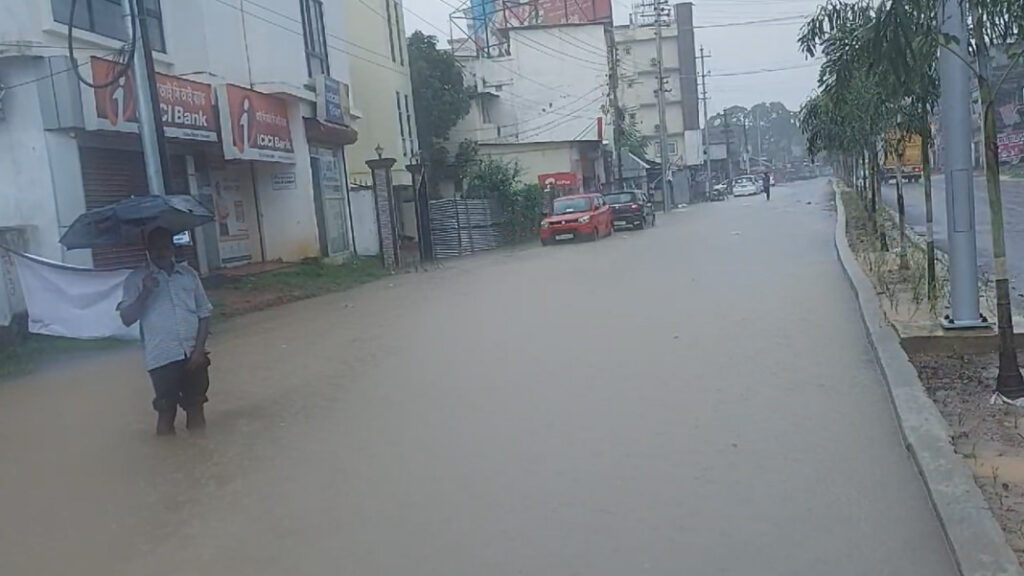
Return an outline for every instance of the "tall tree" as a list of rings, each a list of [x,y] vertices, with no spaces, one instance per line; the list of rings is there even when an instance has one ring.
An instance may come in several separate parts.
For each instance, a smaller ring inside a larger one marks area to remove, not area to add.
[[[474,90],[466,85],[462,70],[451,51],[438,49],[436,37],[417,31],[408,38],[408,52],[418,135],[424,162],[434,171],[446,169],[450,163],[449,151],[442,145],[448,138],[452,128],[469,113],[471,100]]]
[[[937,67],[937,55],[939,49],[935,0],[918,0],[916,7],[901,0],[888,0],[879,5],[869,35],[871,60],[879,71],[878,75],[890,100],[903,104],[899,129],[901,133],[916,134],[921,138],[922,166],[926,211],[926,273],[928,299],[933,302],[937,295],[934,231],[933,175],[930,151],[934,140],[931,119],[939,98],[939,83]]]
[[[997,393],[1007,400],[1020,402],[1024,397],[1024,377],[1021,373],[1015,346],[1006,253],[995,102],[995,96],[1002,79],[993,79],[990,44],[1008,45],[1018,43],[1013,51],[1012,60],[1016,64],[1024,54],[1024,3],[1019,0],[989,0],[973,2],[970,6],[974,52],[978,66],[976,71],[983,114],[983,125],[986,178],[990,210],[997,305],[997,325],[999,337],[999,366],[997,376]]]

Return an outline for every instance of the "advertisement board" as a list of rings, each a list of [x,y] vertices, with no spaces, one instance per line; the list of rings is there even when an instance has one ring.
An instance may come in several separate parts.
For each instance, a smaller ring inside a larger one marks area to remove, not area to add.
[[[255,160],[294,163],[295,157],[286,101],[271,95],[233,85],[218,86],[217,92],[223,136],[222,142],[225,159]]]
[[[219,139],[213,87],[208,84],[157,73],[156,77],[161,117],[166,135],[170,137],[215,142]],[[134,78],[130,72],[111,86],[86,91],[85,114],[86,128],[92,130],[109,130],[138,133],[138,106]],[[109,60],[93,57],[90,61],[90,68],[93,84],[106,84],[118,74],[121,65]]]
[[[1002,131],[998,136],[999,156],[1001,164],[1017,164],[1024,160],[1024,130]]]

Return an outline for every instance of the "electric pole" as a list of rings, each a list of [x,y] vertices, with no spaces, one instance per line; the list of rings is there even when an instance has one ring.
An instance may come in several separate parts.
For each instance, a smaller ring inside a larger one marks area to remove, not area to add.
[[[659,139],[661,166],[661,183],[663,194],[663,211],[668,214],[671,202],[668,178],[670,161],[668,157],[666,111],[665,103],[666,81],[664,73],[664,67],[662,38],[663,16],[668,0],[655,0],[654,4],[655,18],[657,61],[657,75],[658,83],[656,88],[659,118]]]
[[[619,81],[619,57],[613,29],[610,24],[605,27],[606,42],[608,46],[610,63],[609,76],[609,90],[612,110],[613,128],[612,135],[614,156],[616,164],[616,188],[621,187],[623,167],[622,150],[622,138],[624,133],[625,113],[621,110],[618,97]]]
[[[134,82],[138,122],[149,191],[153,195],[165,195],[168,189],[167,178],[169,174],[167,153],[162,123],[159,114],[160,108],[148,31],[144,24],[145,4],[144,0],[122,0],[122,11],[131,37],[133,28],[137,31],[139,40],[132,55],[132,78]]]
[[[944,167],[947,190],[946,197],[947,231],[950,265],[950,294],[951,312],[944,323],[947,328],[970,328],[982,325],[980,313],[974,205],[974,193],[971,144],[972,139],[971,110],[971,71],[966,63],[971,60],[967,50],[968,37],[965,4],[960,0],[942,0],[938,12],[938,23],[941,33],[956,40],[948,43],[939,53],[940,94],[940,114],[945,157]]]
[[[730,195],[733,193],[733,168],[731,158],[731,125],[729,119],[729,115],[727,111],[722,111],[723,121],[723,131],[725,136],[727,175],[727,184]]]
[[[705,59],[711,57],[710,52],[706,53],[704,47],[700,46],[700,51],[701,79],[704,123],[704,159],[706,174],[706,194],[710,197],[712,183],[711,182],[711,167],[709,129],[709,102],[707,84],[707,75],[705,63]]]

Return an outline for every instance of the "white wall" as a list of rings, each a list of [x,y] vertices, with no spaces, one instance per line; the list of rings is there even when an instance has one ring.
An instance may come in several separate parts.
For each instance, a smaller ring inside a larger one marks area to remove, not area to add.
[[[561,172],[579,172],[579,156],[570,142],[555,142],[553,143],[541,143],[490,145],[479,146],[479,155],[499,157],[504,160],[517,162],[522,170],[522,181],[528,184],[537,183],[538,174]]]
[[[362,116],[356,123],[360,139],[346,150],[352,180],[363,182],[371,182],[372,174],[364,162],[377,157],[374,148],[380,143],[386,157],[396,158],[397,162],[391,173],[395,185],[412,185],[411,176],[405,168],[419,147],[416,131],[414,109],[412,131],[410,136],[405,116],[405,96],[409,97],[409,105],[413,107],[412,91],[403,11],[400,3],[396,14],[393,0],[365,0],[333,3],[343,7],[345,37],[362,48],[354,48],[361,58],[350,60],[353,106]],[[390,4],[392,15],[392,33],[395,44],[395,60],[391,56],[386,4]],[[402,95],[402,127],[399,126],[399,113],[395,98],[396,91]],[[403,150],[403,129],[407,140]]]
[[[289,107],[289,120],[291,124],[294,149],[297,160],[295,164],[264,162],[256,162],[256,189],[263,227],[263,233],[267,260],[297,261],[307,257],[315,257],[320,254],[318,228],[316,217],[311,165],[309,159],[309,147],[304,135],[301,106],[293,102]],[[272,185],[274,173],[294,171],[296,178],[296,189],[275,191]]]
[[[29,251],[49,259],[61,260],[62,251],[58,243],[59,235],[54,187],[50,174],[51,159],[44,131],[37,89],[33,84],[8,89],[4,97],[5,118],[0,121],[0,208],[0,227],[25,227],[29,241]],[[5,58],[0,61],[0,83],[10,86],[31,80],[45,73],[38,58]]]
[[[503,127],[500,142],[545,142],[579,140],[597,140],[596,118],[605,116],[601,108],[607,103],[607,51],[603,25],[518,29],[510,32],[511,57],[491,64],[499,69],[495,74],[512,82],[499,91],[499,104],[492,118],[497,124],[514,117],[514,126]]]

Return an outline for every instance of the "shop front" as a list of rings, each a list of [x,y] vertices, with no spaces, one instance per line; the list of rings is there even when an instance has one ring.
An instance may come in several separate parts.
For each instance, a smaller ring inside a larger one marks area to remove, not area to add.
[[[138,136],[138,109],[133,76],[127,75],[111,85],[82,92],[84,133],[77,139],[85,210],[96,209],[134,196],[149,194],[145,164]],[[168,194],[195,194],[190,167],[216,147],[219,133],[212,85],[157,73],[157,85],[162,119],[168,143]],[[97,268],[119,268],[136,266],[145,262],[145,252],[140,241],[138,245],[92,250],[93,266]],[[102,86],[114,78],[119,65],[109,60],[92,57],[88,69],[94,84]],[[201,260],[192,238],[181,238],[180,255],[198,267]]]
[[[317,101],[315,118],[305,117],[303,121],[308,143],[317,221],[319,230],[320,255],[326,258],[344,258],[353,254],[353,226],[344,148],[357,141],[357,132],[348,125],[348,114],[345,109],[348,100],[347,87],[338,80],[321,75],[316,82]]]

